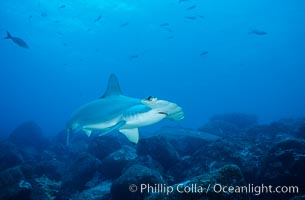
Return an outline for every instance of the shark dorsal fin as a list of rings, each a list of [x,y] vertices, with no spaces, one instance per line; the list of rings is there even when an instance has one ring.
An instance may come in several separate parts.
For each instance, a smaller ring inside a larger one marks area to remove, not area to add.
[[[110,96],[116,95],[120,95],[122,94],[119,84],[118,80],[115,74],[111,74],[108,81],[108,85],[106,90],[102,97],[100,98],[104,98]]]

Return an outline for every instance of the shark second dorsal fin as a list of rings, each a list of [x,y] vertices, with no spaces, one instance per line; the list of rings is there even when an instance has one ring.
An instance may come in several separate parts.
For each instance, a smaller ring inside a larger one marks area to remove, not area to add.
[[[103,98],[114,95],[120,95],[122,94],[119,84],[118,80],[115,74],[111,74],[108,81],[108,84],[107,88],[105,92],[101,98]]]

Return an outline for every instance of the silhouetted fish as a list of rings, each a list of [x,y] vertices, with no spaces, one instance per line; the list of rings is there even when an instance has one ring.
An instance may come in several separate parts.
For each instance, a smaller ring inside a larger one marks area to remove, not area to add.
[[[25,41],[20,38],[11,36],[11,35],[7,30],[7,36],[3,39],[11,39],[14,43],[23,48],[29,48],[29,46],[27,45]]]
[[[200,56],[204,56],[208,54],[208,51],[204,51],[200,53]]]
[[[135,59],[139,58],[139,55],[135,54],[133,55],[132,56],[131,54],[130,59]]]
[[[63,4],[58,7],[59,8],[61,9],[66,8],[66,5]]]
[[[101,20],[102,18],[102,16],[100,15],[96,18],[95,19],[94,21],[95,23]]]
[[[193,5],[185,9],[188,10],[192,10],[196,8],[197,6],[198,5]]]
[[[125,23],[121,23],[120,26],[121,27],[125,27],[129,25],[129,22],[123,22]]]
[[[187,16],[184,18],[191,20],[196,20],[198,18],[195,16]]]
[[[253,31],[249,32],[249,34],[262,35],[267,35],[268,33],[264,31],[258,30],[254,30],[256,29],[252,30]]]
[[[166,23],[161,23],[160,26],[162,27],[166,27],[170,25],[169,23],[165,22]]]
[[[41,17],[47,17],[48,16],[47,12],[41,12]]]
[[[174,39],[174,36],[169,36],[165,38],[168,40],[173,39]]]
[[[190,1],[188,0],[179,0],[179,3],[184,2]]]

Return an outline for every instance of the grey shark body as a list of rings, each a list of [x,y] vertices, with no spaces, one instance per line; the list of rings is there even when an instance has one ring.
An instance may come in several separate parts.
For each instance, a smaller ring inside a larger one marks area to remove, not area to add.
[[[104,95],[100,98],[82,106],[73,114],[67,125],[68,137],[71,132],[74,132],[80,130],[84,131],[89,137],[93,131],[98,131],[100,136],[111,132],[117,130],[124,134],[132,143],[138,143],[139,137],[138,127],[147,126],[158,122],[165,118],[172,120],[180,120],[184,118],[184,114],[181,107],[176,104],[164,100],[160,100],[151,96],[145,99],[140,99],[124,96],[121,91],[119,84],[115,75],[113,73],[109,78],[107,90]]]

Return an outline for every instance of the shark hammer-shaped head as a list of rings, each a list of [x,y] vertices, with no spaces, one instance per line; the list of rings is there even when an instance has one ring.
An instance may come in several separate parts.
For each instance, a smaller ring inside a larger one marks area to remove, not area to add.
[[[108,82],[108,86],[103,96],[82,106],[76,110],[67,124],[67,130],[68,134],[67,143],[68,143],[70,133],[80,130],[84,131],[89,137],[93,131],[100,133],[99,136],[104,135],[113,131],[117,130],[124,134],[132,143],[137,143],[139,139],[138,127],[147,126],[158,122],[165,118],[172,120],[180,120],[184,118],[184,114],[181,107],[174,103],[164,100],[160,100],[151,96],[145,99],[140,99],[124,96],[121,91],[118,81],[115,75],[111,74]]]

